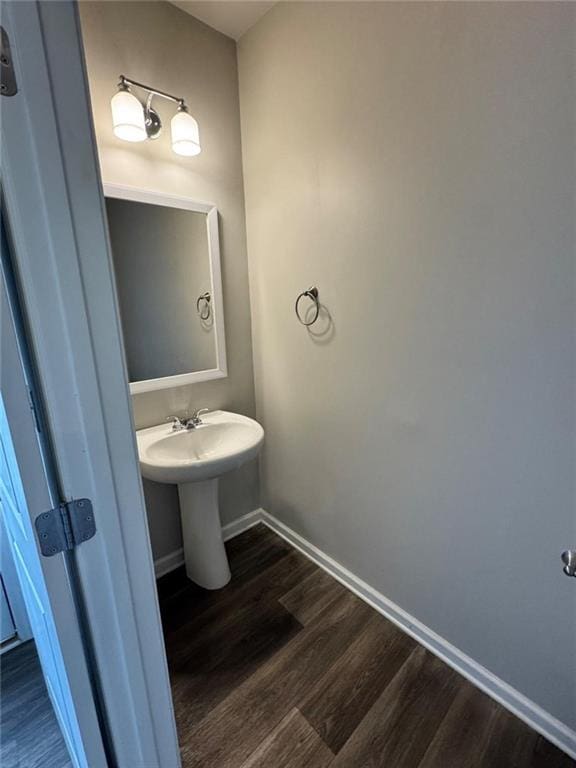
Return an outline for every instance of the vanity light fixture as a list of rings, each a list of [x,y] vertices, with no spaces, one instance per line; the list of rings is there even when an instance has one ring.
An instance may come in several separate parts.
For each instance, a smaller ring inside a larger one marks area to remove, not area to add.
[[[185,100],[120,75],[117,92],[111,100],[111,106],[114,132],[117,137],[126,141],[135,142],[158,138],[162,130],[162,124],[158,113],[152,106],[152,97],[160,97],[178,104],[177,111],[171,121],[171,135],[173,152],[183,156],[194,156],[201,152],[198,123],[188,112]],[[148,92],[145,104],[131,92],[131,88],[135,88]]]

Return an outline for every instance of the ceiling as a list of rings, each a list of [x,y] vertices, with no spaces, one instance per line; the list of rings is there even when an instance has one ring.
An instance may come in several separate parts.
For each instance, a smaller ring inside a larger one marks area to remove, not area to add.
[[[172,4],[202,21],[213,28],[232,38],[237,40],[249,29],[276,3],[253,0],[170,0]]]

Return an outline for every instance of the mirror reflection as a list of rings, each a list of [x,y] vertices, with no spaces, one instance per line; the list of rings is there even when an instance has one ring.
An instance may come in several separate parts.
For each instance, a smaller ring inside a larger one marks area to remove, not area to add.
[[[129,377],[130,382],[141,382],[209,370],[217,368],[217,348],[214,317],[215,305],[206,213],[132,200],[106,197],[106,206]]]

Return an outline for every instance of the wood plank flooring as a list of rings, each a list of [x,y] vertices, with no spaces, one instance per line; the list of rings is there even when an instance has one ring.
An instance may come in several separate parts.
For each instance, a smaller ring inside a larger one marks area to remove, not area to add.
[[[184,768],[445,768],[576,768],[576,763],[518,720],[381,616],[264,526],[256,526],[227,543],[233,577],[226,589],[208,593],[187,580],[182,568],[160,579],[158,585],[179,738]]]
[[[0,765],[4,768],[72,768],[67,749],[56,719],[43,677],[34,642],[29,641],[0,656]]]

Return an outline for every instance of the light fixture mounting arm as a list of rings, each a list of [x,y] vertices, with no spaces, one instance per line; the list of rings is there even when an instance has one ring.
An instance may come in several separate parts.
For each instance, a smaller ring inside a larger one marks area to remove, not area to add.
[[[156,96],[177,103],[179,111],[187,111],[184,99],[136,81],[121,74],[119,78],[118,88],[122,90],[128,90],[133,87],[146,91],[148,95],[145,104],[143,104],[146,134],[149,139],[155,139],[160,136],[162,129],[162,125],[159,114],[152,106],[152,99]]]
[[[156,89],[127,77],[121,74],[119,78],[119,87],[126,89],[132,86],[148,92],[148,100],[150,101],[152,96],[158,96],[178,104],[183,107],[186,105],[183,98],[175,96],[166,92]]]

